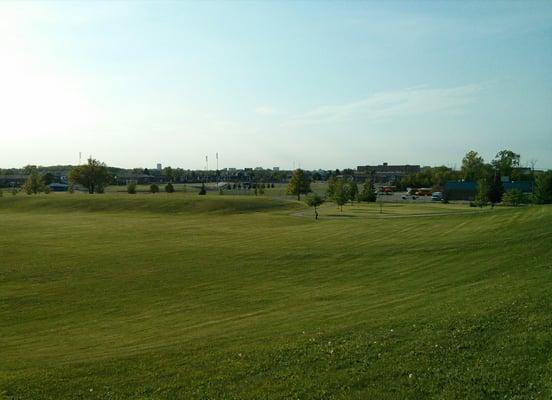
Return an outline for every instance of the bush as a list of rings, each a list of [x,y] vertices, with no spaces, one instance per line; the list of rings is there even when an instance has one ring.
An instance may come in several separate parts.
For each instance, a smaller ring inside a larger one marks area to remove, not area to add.
[[[3,192],[0,188],[0,197],[3,197]]]
[[[173,184],[169,182],[165,187],[165,191],[168,193],[174,193],[175,191]]]
[[[50,194],[51,191],[49,187],[47,186],[45,186],[44,189],[44,193],[46,194]]]
[[[199,193],[199,195],[206,195],[206,190],[205,185],[203,182],[200,190]]]
[[[156,184],[151,184],[150,187],[150,192],[153,193],[158,193],[159,191],[159,186]]]
[[[15,188],[13,188],[11,192],[13,196],[17,195],[17,189]]]
[[[74,184],[71,183],[69,186],[68,190],[70,194],[73,194],[74,192]]]
[[[127,193],[132,194],[136,194],[136,183],[129,183],[127,187]]]
[[[524,203],[526,199],[524,195],[521,191],[517,189],[513,189],[513,190],[506,192],[502,195],[502,202],[507,205],[512,206],[517,206]]]

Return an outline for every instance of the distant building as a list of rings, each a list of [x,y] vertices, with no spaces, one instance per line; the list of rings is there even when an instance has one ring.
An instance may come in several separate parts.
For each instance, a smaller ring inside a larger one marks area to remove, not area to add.
[[[68,191],[69,187],[69,185],[60,183],[52,183],[48,185],[48,187],[49,189],[54,192],[64,192]]]
[[[462,200],[473,201],[477,195],[478,187],[478,183],[471,181],[447,181],[444,186],[443,191],[444,198],[448,200]]]
[[[421,171],[420,165],[389,165],[386,161],[383,164],[375,166],[358,166],[355,175],[356,180],[365,181],[367,178],[371,178],[376,182],[380,182],[382,183],[398,181],[405,176],[415,174]]]
[[[446,181],[443,192],[445,198],[449,200],[459,200],[474,201],[479,189],[478,183],[471,181]],[[525,193],[531,193],[533,189],[534,181],[510,181],[501,183],[505,192],[508,192],[515,189]]]
[[[156,166],[157,171],[162,171],[162,165],[161,163],[157,163],[157,168]]]
[[[28,175],[24,175],[22,174],[20,175],[0,175],[0,187],[16,187],[20,186],[24,184],[28,177]]]

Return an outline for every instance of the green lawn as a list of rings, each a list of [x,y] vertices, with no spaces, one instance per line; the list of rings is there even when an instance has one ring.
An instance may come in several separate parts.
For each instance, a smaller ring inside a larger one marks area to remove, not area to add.
[[[245,196],[192,195],[188,193],[131,195],[114,193],[105,195],[67,194],[1,196],[0,201],[0,399],[505,399],[552,399],[552,206],[484,209],[480,210],[463,205],[424,204],[386,204],[381,215],[378,204],[345,206],[342,213],[331,203],[321,208],[321,220],[314,221],[311,210],[294,201]]]

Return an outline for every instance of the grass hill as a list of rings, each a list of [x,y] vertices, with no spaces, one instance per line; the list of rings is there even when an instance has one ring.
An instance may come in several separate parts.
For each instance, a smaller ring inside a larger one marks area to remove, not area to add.
[[[455,205],[386,205],[381,215],[377,204],[346,206],[342,214],[331,204],[322,208],[320,221],[313,221],[310,210],[295,202],[222,196],[108,195],[53,194],[48,196],[4,196],[0,201],[0,398],[13,399],[293,399],[407,399],[547,399],[552,397],[552,207],[497,208],[481,211]]]

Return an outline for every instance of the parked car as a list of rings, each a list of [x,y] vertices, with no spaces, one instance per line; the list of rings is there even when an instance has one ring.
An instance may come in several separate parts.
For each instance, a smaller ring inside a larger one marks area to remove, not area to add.
[[[442,192],[433,192],[431,197],[432,201],[441,201],[443,200],[443,196]]]

